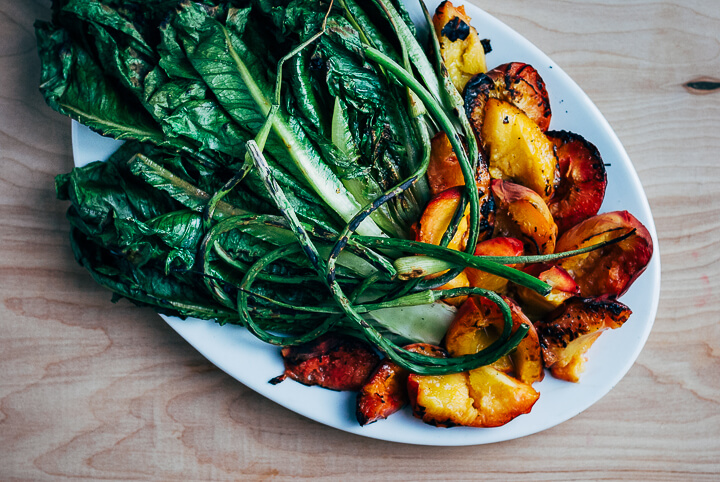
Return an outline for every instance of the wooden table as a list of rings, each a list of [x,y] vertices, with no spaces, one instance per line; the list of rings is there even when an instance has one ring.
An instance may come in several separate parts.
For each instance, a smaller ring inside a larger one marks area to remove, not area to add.
[[[720,92],[688,89],[686,83],[705,77],[720,78],[720,11],[716,0],[619,1],[537,0],[476,1],[550,55],[580,84],[608,119],[629,152],[649,198],[659,235],[663,278],[659,312],[647,345],[626,377],[601,401],[566,423],[533,436],[488,446],[445,448],[408,446],[358,437],[312,422],[259,396],[216,369],[151,312],[122,302],[112,306],[108,297],[73,260],[67,239],[66,204],[54,200],[53,177],[72,168],[69,121],[47,108],[37,89],[39,69],[32,26],[34,18],[48,18],[48,2],[0,0],[0,271],[0,480],[118,479],[208,480],[313,478],[534,480],[621,479],[654,480],[717,480],[720,476],[720,243]]]

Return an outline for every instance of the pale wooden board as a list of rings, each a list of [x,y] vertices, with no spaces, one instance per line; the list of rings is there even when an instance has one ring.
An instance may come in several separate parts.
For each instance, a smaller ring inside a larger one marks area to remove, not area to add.
[[[489,446],[454,448],[415,447],[360,438],[311,422],[260,397],[210,365],[150,311],[108,302],[111,297],[74,263],[67,241],[66,205],[54,200],[53,176],[72,169],[69,121],[47,108],[37,90],[38,68],[32,21],[48,16],[47,2],[0,0],[0,445],[0,480],[116,479],[204,480],[317,478],[414,479],[556,480],[601,479],[672,480],[717,480],[720,475],[720,296],[717,285],[720,280],[720,92],[693,96],[682,84],[703,76],[720,77],[720,11],[716,0],[596,0],[475,2],[523,34],[564,68],[592,98],[617,132],[636,167],[648,195],[659,234],[663,279],[659,315],[644,351],[626,377],[600,402],[566,423],[534,436]]]

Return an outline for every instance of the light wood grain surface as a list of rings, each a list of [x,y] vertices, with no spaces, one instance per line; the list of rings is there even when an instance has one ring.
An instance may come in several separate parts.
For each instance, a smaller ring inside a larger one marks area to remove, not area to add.
[[[658,229],[662,262],[662,293],[657,320],[643,352],[629,373],[606,397],[572,420],[536,435],[494,445],[456,448],[417,447],[366,439],[317,424],[264,399],[212,366],[150,311],[116,303],[74,262],[67,239],[66,204],[54,200],[53,177],[72,168],[70,122],[46,107],[37,89],[39,70],[32,22],[49,16],[48,1],[0,0],[0,480],[130,479],[197,480],[315,478],[319,479],[566,480],[630,479],[639,480],[718,480],[720,476],[720,363],[720,89],[702,94],[683,87],[687,82],[706,77],[720,79],[720,7],[717,0],[514,0],[474,2],[516,29],[559,63],[596,103],[624,143],[646,190]]]

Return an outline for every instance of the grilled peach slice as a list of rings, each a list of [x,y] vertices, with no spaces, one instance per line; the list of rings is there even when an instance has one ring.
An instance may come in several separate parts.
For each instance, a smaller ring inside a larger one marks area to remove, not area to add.
[[[566,300],[574,296],[578,296],[580,292],[579,288],[573,278],[563,269],[557,266],[553,266],[546,264],[533,264],[524,269],[525,272],[547,283],[552,287],[552,291],[548,294],[544,296],[532,290],[522,286],[517,286],[516,290],[525,312],[535,318],[542,316],[552,311],[560,305]]]
[[[463,192],[463,187],[456,187],[442,192],[430,200],[420,220],[416,240],[424,243],[439,245],[442,237],[450,224],[460,203]],[[448,246],[449,248],[461,251],[465,249],[468,234],[469,206],[465,210],[465,215],[459,224],[455,234]],[[436,289],[448,289],[470,286],[467,276],[463,271],[455,278]],[[465,297],[461,296],[444,300],[449,304],[458,305],[465,301]],[[428,276],[429,279],[442,275],[438,273]]]
[[[542,354],[538,335],[533,325],[516,302],[509,298],[503,296],[503,298],[509,306],[512,314],[513,326],[513,332],[522,324],[528,325],[529,329],[527,334],[512,353],[509,355],[513,364],[513,376],[525,384],[531,384],[537,381],[541,381],[544,377]]]
[[[607,181],[607,175],[603,161],[597,148],[580,135],[564,131],[553,131],[546,134],[556,147],[559,169],[560,181],[548,205],[560,232],[563,233],[573,226],[586,219],[597,214],[603,202]]]
[[[415,416],[432,425],[446,427],[456,426],[491,427],[501,426],[522,414],[529,413],[539,396],[532,386],[519,381],[489,366],[485,366],[467,372],[438,376],[424,376],[410,375],[408,379],[408,389]]]
[[[446,427],[458,425],[481,427],[498,426],[508,422],[518,415],[529,412],[538,397],[537,393],[530,384],[519,381],[490,366],[486,366],[466,372],[437,376],[424,376],[412,374],[408,375],[408,392],[414,415],[429,424]],[[474,302],[475,298],[471,297],[463,306]],[[470,340],[470,345],[477,345],[477,341]],[[462,333],[469,340],[467,333]],[[471,350],[466,353],[476,353]],[[536,336],[535,341],[539,349]]]
[[[466,372],[443,375],[426,376],[411,374],[408,378],[408,392],[414,415],[428,424],[441,427],[464,426],[471,426],[478,417],[478,412],[473,405],[473,400],[470,396],[468,384],[468,376]]]
[[[445,133],[440,131],[431,141],[431,157],[427,172],[428,180],[432,194],[436,195],[448,189],[466,185],[459,162]],[[485,239],[491,235],[494,222],[494,207],[489,191],[491,179],[486,161],[482,157],[477,167],[476,182],[478,189],[481,220],[480,240]]]
[[[470,285],[467,274],[463,270],[454,278],[441,286],[433,289],[440,290],[447,290],[457,288],[469,287]],[[451,298],[444,299],[443,301],[454,306],[460,306],[466,301],[467,297],[466,295],[464,296],[458,296]],[[430,279],[438,275],[437,274],[428,276]]]
[[[407,390],[407,380],[408,372],[388,359],[384,359],[358,393],[356,408],[356,416],[359,423],[363,426],[388,417],[398,411],[408,403]]]
[[[520,62],[511,62],[492,69],[488,74],[500,89],[504,98],[520,109],[532,119],[544,133],[548,130],[551,120],[551,110],[549,96],[544,81],[535,68],[528,64]]]
[[[428,180],[433,196],[453,187],[465,185],[465,179],[462,172],[459,161],[445,132],[440,132],[431,139],[431,155],[427,172]],[[490,180],[490,176],[487,165],[484,159],[481,159],[476,172],[476,181],[481,195],[488,190]]]
[[[474,75],[486,71],[485,48],[475,28],[471,26],[471,19],[466,13],[463,6],[455,8],[450,1],[445,1],[438,6],[433,17],[433,25],[440,44],[440,49],[443,60],[452,81],[458,91],[462,92],[469,79]]]
[[[450,374],[430,376],[413,374],[409,374],[407,381],[407,389],[411,407],[415,416],[432,425],[444,427],[450,427],[458,425],[471,425],[478,416],[477,410],[473,407],[473,400],[470,398],[466,372]],[[436,350],[433,354],[425,353],[432,356],[441,357],[446,356],[440,351]]]
[[[527,254],[545,254],[552,253],[555,249],[557,233],[557,227],[546,204],[540,196],[532,190],[523,186],[509,182],[494,179],[491,185],[496,204],[494,237],[514,237],[522,240]]]
[[[514,351],[509,354],[514,367],[513,372],[514,377],[524,383],[531,385],[535,382],[542,381],[545,374],[541,347],[538,334],[535,328],[527,317],[520,310],[516,304],[511,306],[514,321],[519,318],[517,311],[521,314],[523,319],[519,321],[529,326],[529,330],[526,336],[518,345]]]
[[[496,304],[484,298],[471,296],[461,307],[446,334],[445,343],[450,355],[459,356],[477,353],[487,347],[499,337],[503,329],[504,321],[502,313]],[[519,306],[511,298],[503,297],[511,310],[513,323],[512,332],[516,330],[523,324],[529,325],[528,333],[515,350],[507,356],[501,358],[491,365],[494,369],[504,372],[514,372],[515,377],[526,383],[531,383],[542,380],[544,375],[540,345],[536,331]]]
[[[455,187],[442,192],[431,199],[425,209],[419,223],[419,228],[416,240],[422,242],[430,244],[439,245],[444,234],[451,222],[460,203],[463,193],[463,188],[459,187]],[[465,215],[459,224],[456,233],[448,245],[449,248],[461,251],[464,250],[468,234],[469,205],[466,209]]]
[[[528,337],[521,342],[513,353],[511,357],[515,366],[512,373],[513,377],[523,383],[530,385],[536,382],[544,379],[545,374],[541,350],[538,336],[533,326],[528,333]]]
[[[271,381],[277,384],[287,376],[306,385],[315,385],[334,390],[360,390],[371,373],[379,363],[379,358],[368,344],[352,336],[329,334],[299,346],[285,347],[281,351],[285,367],[284,374]]]
[[[538,399],[540,394],[529,384],[520,381],[489,366],[485,366],[472,370],[468,373],[469,391],[470,395],[474,401],[474,405],[478,412],[478,416],[472,426],[485,427],[496,427],[506,424],[518,416],[530,412],[533,406]]]
[[[445,336],[445,345],[449,353],[454,357],[478,353],[492,344],[500,335],[503,329],[504,321],[502,314],[494,303],[481,297],[471,295],[461,306]],[[512,371],[512,363],[509,356],[504,356],[492,364],[496,369],[506,372]]]
[[[360,425],[366,425],[381,419],[384,419],[403,408],[408,403],[407,380],[410,373],[386,358],[379,365],[358,393],[356,408],[356,416]],[[414,344],[405,347],[407,350],[432,356],[444,357],[446,353],[441,348],[425,344]]]
[[[513,62],[499,66],[484,74],[478,74],[467,83],[464,94],[466,113],[476,134],[480,135],[485,115],[485,105],[489,99],[497,99],[509,102],[522,111],[537,124],[540,129],[544,132],[548,130],[551,118],[551,109],[548,93],[543,80],[535,68],[527,64],[518,62]]]
[[[630,237],[614,244],[587,253],[556,261],[555,264],[563,268],[574,278],[583,297],[618,297],[625,293],[637,277],[644,271],[652,256],[653,245],[650,233],[636,218],[626,211],[617,211],[593,216],[570,229],[559,238],[555,252],[563,252],[593,245],[614,239],[635,230]]]
[[[431,139],[431,155],[427,171],[427,176],[432,194],[434,195],[453,187],[465,185],[465,180],[457,157],[445,132],[440,132]]]
[[[495,179],[509,180],[527,187],[536,192],[546,201],[552,196],[555,188],[558,162],[553,144],[533,120],[519,109],[508,102],[490,98],[486,103],[484,120],[481,131],[481,140],[488,157],[490,176]]]
[[[549,368],[554,377],[572,382],[578,382],[580,375],[584,368],[585,354],[591,346],[604,330],[618,328],[624,324],[631,314],[631,310],[625,305],[616,301],[591,299],[575,297],[569,300],[544,320],[536,324],[537,329],[543,349],[543,357],[545,365]]]
[[[497,237],[477,243],[474,254],[477,256],[521,256],[524,251],[523,242],[515,238],[505,237]],[[503,291],[506,287],[508,282],[507,279],[473,268],[467,268],[463,271],[465,272],[470,286],[476,287],[498,292]],[[518,267],[518,265],[514,264],[509,266],[514,267]]]

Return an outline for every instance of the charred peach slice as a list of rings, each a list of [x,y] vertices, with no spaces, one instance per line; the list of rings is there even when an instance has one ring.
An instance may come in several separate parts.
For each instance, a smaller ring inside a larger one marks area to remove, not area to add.
[[[408,372],[386,358],[380,364],[360,390],[358,394],[356,408],[356,416],[359,423],[363,426],[388,417],[398,411],[408,403],[407,388],[407,380]]]
[[[356,415],[360,425],[365,425],[388,417],[403,408],[408,402],[407,383],[409,372],[394,363],[386,358],[379,365],[358,393],[356,408]],[[445,357],[445,352],[441,348],[425,344],[414,344],[404,347],[406,350],[437,357]]]
[[[432,425],[448,427],[458,425],[480,427],[490,427],[503,425],[522,413],[528,413],[539,396],[529,383],[525,383],[506,374],[491,365],[466,372],[437,376],[426,376],[410,374],[407,381],[409,399],[415,416]],[[470,298],[464,306],[474,298]]]
[[[523,324],[529,327],[528,333],[518,345],[514,351],[510,353],[510,357],[513,364],[513,371],[514,377],[527,384],[531,384],[544,378],[544,371],[541,348],[538,335],[533,325],[523,312],[519,305],[509,298],[503,297],[511,310],[513,322],[513,331]]]
[[[487,240],[481,242],[476,245],[475,256],[521,256],[524,251],[523,242],[515,238],[503,237],[498,237]],[[470,286],[476,287],[498,292],[503,291],[506,287],[508,282],[507,279],[473,268],[467,268],[463,271],[465,272]],[[508,265],[517,268],[517,264]]]
[[[548,130],[551,119],[551,110],[549,96],[544,82],[537,70],[529,64],[518,62],[511,62],[492,69],[488,74],[501,88],[505,98],[511,103],[520,109],[532,119],[544,133]]]
[[[544,132],[548,130],[551,118],[551,111],[548,93],[544,82],[536,69],[526,63],[513,62],[499,66],[484,74],[479,74],[473,77],[466,85],[464,95],[466,113],[476,134],[480,136],[485,114],[485,105],[489,99],[497,99],[509,102],[522,111]]]
[[[644,271],[652,256],[653,250],[653,243],[649,232],[636,218],[626,211],[617,211],[593,216],[570,229],[561,236],[556,247],[556,252],[564,252],[594,245],[617,238],[634,230],[631,236],[617,243],[583,254],[559,260],[555,264],[563,268],[574,278],[583,297],[618,297],[625,293],[638,276]]]
[[[533,325],[529,324],[530,328],[527,335],[510,355],[514,366],[513,373],[514,377],[524,383],[531,385],[535,382],[543,380],[545,374],[541,348],[538,335]]]
[[[607,175],[603,161],[597,148],[580,135],[564,131],[553,131],[546,134],[556,147],[559,166],[560,181],[548,205],[561,234],[571,227],[588,218],[597,214],[603,202],[607,181]]]
[[[368,344],[354,337],[335,334],[329,334],[307,343],[299,346],[285,347],[281,351],[285,367],[284,374],[273,380],[273,384],[279,382],[288,377],[306,385],[315,385],[334,390],[359,390],[372,372],[379,363],[379,358]]]
[[[520,381],[489,366],[485,366],[467,372],[438,376],[420,376],[410,375],[408,379],[408,390],[415,416],[432,425],[446,427],[456,426],[495,427],[503,425],[520,415],[530,412],[539,395],[531,386]]]
[[[433,17],[433,25],[440,44],[440,49],[443,60],[452,81],[458,92],[462,92],[469,79],[474,75],[486,71],[485,48],[475,28],[471,26],[471,20],[462,6],[455,8],[450,1],[444,1],[438,7]]]
[[[492,344],[501,334],[505,322],[502,313],[496,304],[486,299],[472,296],[461,307],[446,334],[445,343],[450,355],[459,356],[477,353]],[[528,333],[515,350],[507,356],[501,358],[491,365],[494,369],[504,372],[513,372],[518,379],[525,383],[531,383],[542,380],[544,374],[543,370],[541,350],[537,334],[529,319],[525,316],[520,307],[512,299],[503,297],[511,311],[513,324],[512,331],[517,330],[522,324],[529,325]]]
[[[551,198],[555,188],[558,162],[553,144],[537,125],[522,111],[508,102],[490,98],[486,103],[484,120],[481,131],[481,140],[488,157],[489,171],[492,178],[507,180],[528,187],[537,193],[546,201]]]
[[[431,156],[427,171],[428,180],[432,194],[435,195],[448,189],[453,187],[465,185],[465,180],[457,157],[445,132],[440,132],[431,139]]]
[[[430,244],[439,245],[445,232],[450,224],[460,203],[463,193],[463,188],[459,187],[455,187],[442,192],[431,199],[421,217],[419,224],[419,228],[416,240],[422,242]],[[448,248],[463,251],[467,240],[468,230],[469,207],[466,207],[465,215],[461,221],[454,236],[448,245]]]
[[[431,140],[431,157],[427,172],[427,176],[432,194],[437,195],[449,189],[464,186],[465,180],[459,162],[447,136],[444,132],[440,132]],[[492,232],[494,221],[494,207],[490,193],[490,184],[491,180],[487,164],[484,158],[481,158],[476,171],[476,184],[478,188],[481,221],[480,226],[480,239],[486,239]]]
[[[463,288],[471,286],[467,275],[463,270],[456,277],[439,287],[433,289],[440,290],[447,290],[457,288]],[[456,296],[456,297],[444,299],[443,301],[454,306],[459,306],[463,304],[466,300],[468,296]],[[438,275],[432,275],[427,278],[431,278]]]
[[[420,220],[416,240],[425,243],[439,245],[445,232],[448,228],[460,203],[463,191],[463,187],[457,187],[444,191],[433,198],[428,204]],[[455,234],[447,247],[460,251],[464,250],[468,235],[469,205],[465,210],[465,215],[459,224]],[[437,288],[439,290],[470,286],[466,273],[463,271],[447,283]],[[444,300],[449,304],[458,305],[465,301],[466,296],[461,296]],[[442,275],[438,273],[427,277],[432,278]],[[484,236],[489,236],[489,231],[486,227]]]
[[[402,347],[406,350],[415,353],[437,358],[443,358],[447,357],[448,353],[442,348],[438,346],[425,343],[417,343],[409,345]]]
[[[431,155],[427,172],[428,181],[433,195],[436,195],[448,189],[458,186],[465,186],[465,180],[457,157],[445,132],[440,132],[431,139]],[[490,176],[486,163],[482,158],[476,173],[476,183],[481,194],[487,192],[490,181]]]
[[[524,244],[526,254],[546,254],[554,252],[557,234],[557,227],[546,204],[538,194],[529,188],[516,184],[499,180],[493,180],[491,187],[495,200],[496,208],[494,237],[511,237],[521,239]]]
[[[537,318],[551,312],[569,298],[580,295],[580,290],[573,278],[565,270],[558,266],[552,266],[545,264],[534,264],[524,269],[525,272],[549,284],[552,288],[551,292],[544,296],[534,291],[522,286],[517,286],[516,290],[526,312],[533,317]]]
[[[443,375],[425,376],[411,374],[408,378],[408,392],[413,410],[413,414],[424,422],[438,427],[469,426],[478,418],[478,413],[473,404],[473,400],[470,396],[466,372]]]
[[[489,366],[485,366],[472,370],[468,373],[469,393],[474,401],[474,406],[478,412],[478,416],[472,426],[485,427],[495,427],[503,425],[520,415],[529,413],[539,397],[539,393],[529,384],[520,381]]]
[[[545,319],[536,325],[543,349],[543,358],[546,366],[556,378],[572,382],[577,382],[584,367],[585,359],[584,355],[604,330],[618,328],[624,324],[631,314],[631,310],[625,305],[617,301],[588,299],[584,298],[572,298]]]
[[[502,314],[493,302],[477,296],[470,296],[461,306],[445,336],[445,345],[449,353],[454,357],[478,353],[492,344],[500,335],[503,329],[504,321]],[[505,355],[492,364],[497,369],[506,372],[512,370],[512,363],[509,357]]]
[[[473,406],[473,401],[470,397],[467,380],[467,371],[453,374],[430,376],[413,374],[409,374],[407,380],[407,389],[411,407],[415,416],[421,419],[426,423],[437,426],[448,427],[459,425],[470,425],[478,416],[477,411]],[[437,349],[431,352],[423,353],[430,356],[445,357],[444,352]]]
[[[514,351],[510,353],[510,357],[513,364],[513,376],[522,382],[530,385],[535,382],[542,381],[544,377],[544,369],[541,346],[536,329],[520,308],[515,302],[510,305],[513,316],[513,322],[515,327],[522,323],[528,325],[529,329],[527,335],[518,345]]]

